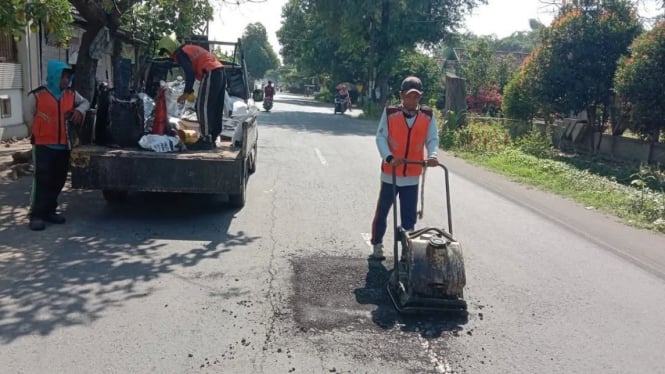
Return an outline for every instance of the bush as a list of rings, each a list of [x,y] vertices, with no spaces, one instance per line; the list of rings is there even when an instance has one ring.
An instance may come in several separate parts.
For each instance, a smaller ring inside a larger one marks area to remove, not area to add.
[[[333,98],[332,94],[326,90],[315,95],[315,100],[328,103],[328,102],[332,102]]]
[[[505,149],[511,145],[510,135],[505,127],[499,124],[483,124],[472,120],[469,124],[457,130],[456,148],[463,151],[488,154],[497,153]]]
[[[517,139],[515,143],[518,149],[527,154],[529,154],[539,158],[551,158],[553,155],[553,150],[551,146],[551,130],[548,130],[544,133],[537,129],[533,129]]]
[[[385,108],[378,103],[369,101],[362,106],[363,114],[358,118],[367,119],[372,119],[379,120],[381,116],[384,109]]]

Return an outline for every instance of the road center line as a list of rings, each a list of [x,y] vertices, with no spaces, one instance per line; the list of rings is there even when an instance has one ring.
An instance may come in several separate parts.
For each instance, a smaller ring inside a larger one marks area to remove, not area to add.
[[[327,161],[323,156],[321,152],[318,148],[314,148],[316,154],[320,161],[322,165],[327,166]]]

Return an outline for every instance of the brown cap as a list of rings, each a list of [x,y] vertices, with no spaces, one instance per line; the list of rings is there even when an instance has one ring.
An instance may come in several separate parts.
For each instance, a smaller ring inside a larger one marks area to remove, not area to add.
[[[400,91],[404,94],[408,94],[410,92],[416,92],[422,96],[423,90],[423,86],[421,80],[417,77],[413,76],[409,76],[402,81],[401,87]]]

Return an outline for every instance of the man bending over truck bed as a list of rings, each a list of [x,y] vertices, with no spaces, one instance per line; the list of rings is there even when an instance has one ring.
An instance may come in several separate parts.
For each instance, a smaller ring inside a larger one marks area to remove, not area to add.
[[[183,103],[194,92],[193,87],[195,78],[201,82],[197,98],[196,110],[198,121],[201,127],[202,138],[194,144],[187,147],[191,149],[210,149],[215,147],[215,142],[222,130],[222,122],[226,84],[224,74],[223,65],[214,54],[197,45],[189,44],[181,45],[172,36],[164,36],[159,42],[157,47],[160,54],[166,54],[181,66],[185,75],[185,86],[184,93],[178,98],[178,102]]]

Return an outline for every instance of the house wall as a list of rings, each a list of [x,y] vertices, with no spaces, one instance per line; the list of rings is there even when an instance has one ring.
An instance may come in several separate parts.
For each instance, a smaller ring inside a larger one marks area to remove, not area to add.
[[[48,61],[55,60],[64,61],[71,65],[75,65],[82,37],[84,30],[78,27],[74,29],[72,38],[66,48],[61,48],[49,41],[47,37],[43,38],[42,53],[41,76],[43,82],[46,76]],[[107,51],[100,60],[98,60],[96,76],[98,81],[103,81],[112,82],[112,76],[113,72],[111,58],[111,51]]]
[[[17,63],[0,63],[0,133],[0,137],[4,140],[14,137],[21,138],[27,136],[27,129],[24,124],[23,117],[23,105],[24,85],[23,80],[22,65]]]
[[[0,88],[0,97],[8,96],[12,104],[11,117],[0,118],[0,138],[4,140],[14,137],[23,138],[30,135],[26,123],[29,121],[25,98],[29,92],[45,83],[48,61],[53,60],[65,61],[71,65],[75,65],[82,34],[84,30],[78,27],[74,29],[72,38],[67,48],[59,48],[45,34],[33,33],[26,27],[25,34],[16,43],[17,64],[12,64],[11,82],[13,86],[11,90]],[[112,66],[110,51],[99,60],[96,75],[98,80],[112,82]],[[4,75],[0,74],[1,79],[0,86],[10,81],[6,66]],[[16,72],[14,66],[18,66],[20,72]]]

